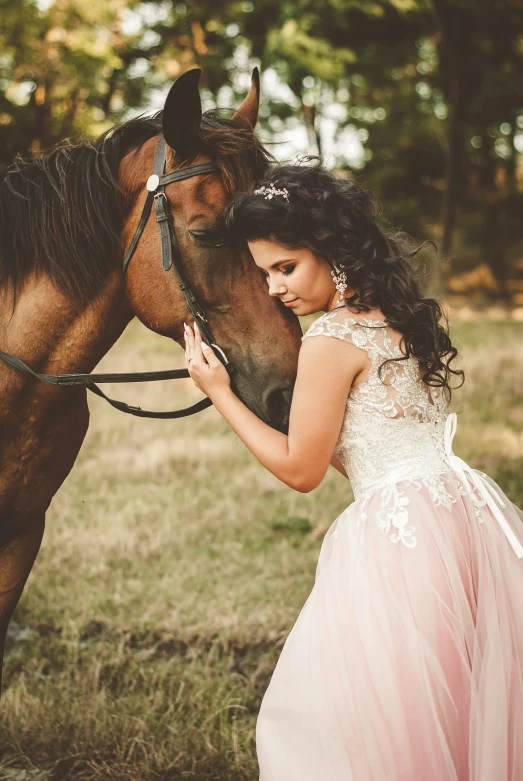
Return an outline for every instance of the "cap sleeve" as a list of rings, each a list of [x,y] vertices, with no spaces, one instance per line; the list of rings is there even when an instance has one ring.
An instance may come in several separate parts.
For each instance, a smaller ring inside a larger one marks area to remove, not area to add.
[[[327,336],[349,342],[368,353],[372,357],[376,357],[382,352],[376,341],[378,329],[382,334],[386,334],[387,328],[385,321],[370,320],[365,317],[358,321],[342,312],[333,310],[322,315],[314,321],[302,337],[302,341],[306,338],[314,336]]]

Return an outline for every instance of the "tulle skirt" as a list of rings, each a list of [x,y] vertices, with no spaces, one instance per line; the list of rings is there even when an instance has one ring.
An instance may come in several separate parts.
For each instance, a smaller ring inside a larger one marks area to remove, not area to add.
[[[415,544],[412,548],[386,534],[377,524],[382,502],[379,492],[352,502],[331,525],[322,543],[314,586],[287,639],[262,702],[256,726],[256,741],[261,781],[517,781],[523,780],[523,558],[519,560],[488,505],[476,509],[453,470],[440,475],[454,501],[451,509],[435,503],[428,486],[398,483],[408,502],[409,521],[415,528]],[[523,513],[490,477],[484,476],[506,503],[503,514],[519,541],[523,543]]]

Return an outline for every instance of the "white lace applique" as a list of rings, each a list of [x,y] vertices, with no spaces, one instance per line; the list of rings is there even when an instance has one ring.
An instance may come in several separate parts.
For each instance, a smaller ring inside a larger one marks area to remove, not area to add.
[[[410,502],[409,498],[400,490],[396,484],[393,483],[381,489],[380,494],[382,500],[381,507],[386,509],[379,510],[377,514],[377,521],[378,528],[385,534],[389,534],[391,527],[398,530],[390,535],[391,541],[395,543],[401,541],[407,548],[415,547],[417,541],[414,535],[414,527],[408,525],[408,513],[405,508]]]
[[[419,490],[423,484],[428,488],[432,499],[435,505],[443,505],[450,510],[452,509],[452,503],[455,503],[456,499],[450,495],[445,486],[438,473],[437,473],[424,478],[420,481],[413,480],[415,487]]]
[[[418,489],[426,485],[435,504],[442,504],[450,509],[453,501],[441,476],[449,468],[444,459],[443,433],[448,412],[443,388],[426,385],[421,379],[419,361],[412,354],[407,360],[390,362],[383,367],[381,380],[377,373],[383,360],[405,356],[399,346],[394,344],[386,321],[347,316],[343,307],[321,315],[301,338],[325,335],[351,342],[367,353],[371,361],[370,372],[364,381],[350,389],[343,423],[334,453],[344,465],[356,499],[366,498],[379,491],[381,506],[376,518],[377,527],[394,542],[401,542],[407,549],[416,547],[415,528],[409,524],[408,509],[409,500],[399,484],[406,481]],[[362,502],[362,523],[366,518],[366,502]]]

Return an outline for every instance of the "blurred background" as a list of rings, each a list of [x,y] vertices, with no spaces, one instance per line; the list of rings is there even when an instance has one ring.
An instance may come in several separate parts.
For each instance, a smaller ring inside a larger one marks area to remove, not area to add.
[[[454,395],[451,410],[461,413],[453,448],[468,463],[492,476],[515,503],[523,508],[523,0],[368,0],[137,2],[118,0],[0,0],[0,176],[15,155],[42,150],[65,139],[93,138],[116,123],[143,112],[158,111],[173,80],[190,67],[200,66],[203,107],[232,112],[248,91],[253,65],[260,66],[262,84],[259,135],[280,161],[319,151],[333,170],[372,187],[393,224],[419,239],[434,238],[444,263],[436,264],[433,279],[449,309],[451,336],[467,381]],[[314,584],[316,564],[325,531],[353,498],[349,483],[332,468],[318,488],[306,495],[288,489],[256,461],[212,407],[194,417],[169,422],[130,418],[90,397],[91,425],[73,471],[50,505],[42,547],[8,631],[0,725],[0,781],[258,781],[254,723],[282,646]],[[141,371],[185,366],[182,350],[134,321],[99,365],[99,371]],[[190,379],[176,382],[104,387],[108,395],[151,409],[183,407],[202,397]]]
[[[200,66],[204,110],[217,107],[229,110],[237,106],[248,89],[253,65],[260,66],[262,83],[259,133],[279,160],[290,160],[299,153],[321,153],[329,167],[361,178],[377,194],[393,224],[419,238],[434,238],[445,263],[436,269],[443,278],[434,280],[439,293],[448,293],[456,306],[497,302],[512,309],[523,304],[523,0],[257,0],[199,0],[194,2],[113,0],[0,0],[0,174],[16,154],[46,148],[66,138],[95,137],[117,122],[142,112],[160,109],[172,81],[188,68]]]

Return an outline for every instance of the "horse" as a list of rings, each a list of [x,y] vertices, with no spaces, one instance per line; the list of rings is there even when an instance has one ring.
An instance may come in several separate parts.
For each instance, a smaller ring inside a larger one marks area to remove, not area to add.
[[[267,286],[246,246],[235,246],[223,230],[222,215],[226,203],[237,192],[249,190],[275,161],[255,135],[260,93],[258,69],[253,70],[249,92],[232,117],[225,119],[215,110],[202,112],[198,83],[201,70],[195,68],[181,75],[171,87],[162,110],[151,117],[142,115],[114,127],[94,141],[65,142],[44,153],[14,160],[0,186],[0,349],[20,357],[36,372],[91,372],[135,317],[156,333],[169,337],[183,347],[183,322],[193,319],[176,277],[162,268],[162,240],[152,214],[147,220],[124,277],[121,263],[139,223],[147,183],[159,139],[165,139],[165,172],[213,162],[217,172],[191,176],[166,185],[165,195],[171,212],[185,276],[203,306],[215,339],[236,369],[230,376],[233,390],[253,412],[275,428],[286,430],[301,337],[298,318],[267,292]],[[75,462],[90,423],[86,387],[49,386],[0,362],[0,666],[7,628],[39,550],[44,532],[46,509]]]

